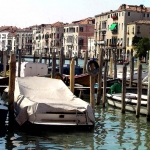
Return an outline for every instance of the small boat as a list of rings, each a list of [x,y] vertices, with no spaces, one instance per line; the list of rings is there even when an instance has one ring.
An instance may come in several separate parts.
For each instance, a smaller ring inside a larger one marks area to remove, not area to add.
[[[8,111],[8,107],[3,100],[0,100],[0,125],[4,125],[7,118]]]
[[[143,70],[142,73],[142,79],[146,77],[148,75],[148,71]],[[138,71],[134,71],[133,80],[137,80],[138,78]],[[123,73],[121,72],[117,72],[117,78],[122,79]],[[127,70],[126,77],[127,80],[130,79],[130,72],[128,71]]]
[[[90,86],[90,75],[87,73],[83,74],[77,75],[74,76],[74,80],[75,84],[79,84],[85,86]],[[63,73],[64,81],[66,84],[67,85],[71,84],[70,83],[70,75],[64,75]]]
[[[58,126],[56,125],[65,126],[93,126],[95,120],[94,116],[94,112],[92,108],[88,103],[77,97],[72,93],[62,80],[55,79],[43,77],[39,77],[35,76],[33,77],[16,77],[15,82],[14,103],[14,107],[16,118],[17,123],[21,126],[22,125],[26,122],[30,122],[31,124],[40,125],[51,125]]]
[[[70,75],[70,64],[64,64],[63,67],[62,73],[66,75]],[[75,75],[79,75],[82,74],[83,68],[79,66],[75,65]],[[48,67],[48,73],[50,73],[52,69],[52,66]],[[56,70],[54,71],[59,72],[59,65],[56,65]]]
[[[137,101],[138,95],[133,93],[126,93],[125,98],[125,110],[133,112],[136,112]],[[107,101],[108,105],[115,106],[113,107],[121,108],[122,106],[122,93],[110,94],[107,93]],[[147,95],[141,95],[141,101],[140,114],[146,115],[147,113]]]

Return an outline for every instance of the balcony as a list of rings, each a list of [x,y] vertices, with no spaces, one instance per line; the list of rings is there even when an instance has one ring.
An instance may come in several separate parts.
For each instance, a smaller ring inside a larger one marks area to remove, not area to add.
[[[68,46],[72,46],[74,44],[71,42],[67,42],[66,45]]]
[[[113,20],[118,20],[118,16],[114,15],[111,17]]]
[[[26,45],[27,45],[31,46],[32,44],[32,42],[26,42],[25,46]]]
[[[106,44],[106,41],[102,40],[98,41],[97,40],[97,44],[104,45]]]
[[[107,28],[101,28],[100,31],[102,32],[106,32],[107,30]]]
[[[116,47],[118,45],[114,44],[109,44],[110,47]]]

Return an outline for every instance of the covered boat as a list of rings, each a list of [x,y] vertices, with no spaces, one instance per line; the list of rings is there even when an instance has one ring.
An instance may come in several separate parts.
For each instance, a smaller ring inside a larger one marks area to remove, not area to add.
[[[89,125],[94,125],[95,118],[94,117],[94,113],[92,107],[86,102],[75,96],[64,83],[62,80],[48,78],[42,77],[38,77],[34,76],[36,77],[17,77],[15,81],[15,86],[14,99],[15,103],[14,107],[16,116],[16,121],[17,121],[19,125],[21,125],[28,121],[34,124],[47,125],[84,125],[88,126]]]
[[[136,112],[137,103],[138,95],[133,93],[126,93],[125,96],[125,110],[133,112]],[[119,108],[123,107],[122,106],[122,93],[108,94],[107,92],[107,103],[112,106]],[[142,93],[141,98],[141,103],[140,110],[140,114],[146,115],[147,113],[147,95],[143,95]]]

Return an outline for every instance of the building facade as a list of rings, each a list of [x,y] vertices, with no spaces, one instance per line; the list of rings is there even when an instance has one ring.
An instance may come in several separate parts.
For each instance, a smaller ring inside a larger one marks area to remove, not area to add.
[[[15,36],[17,29],[17,27],[11,26],[1,26],[0,29],[0,51],[4,51],[6,50],[13,51],[15,48]]]
[[[67,56],[70,56],[68,55],[75,57],[81,57],[81,54],[88,50],[88,37],[90,37],[94,36],[94,27],[95,19],[90,17],[91,18],[82,19],[84,20],[75,21],[71,23],[64,26],[64,33],[63,44],[66,57]]]
[[[60,49],[63,45],[63,40],[64,24],[61,22],[57,22],[53,24],[43,24],[38,26],[34,26],[33,29],[33,51],[37,53],[37,54],[44,53],[48,53],[52,54],[52,52],[54,52],[59,53]]]
[[[126,46],[127,50],[129,50],[133,49],[132,40],[134,36],[141,37],[146,37],[150,38],[150,20],[139,20],[132,22],[128,23],[127,28],[127,33]]]
[[[22,52],[22,54],[30,54],[31,56],[32,52],[32,27],[26,27],[28,28],[18,29],[17,28],[15,39],[15,50],[18,55],[18,50],[21,50]]]
[[[130,22],[132,22],[138,20],[150,20],[150,8],[146,7],[143,5],[138,6],[136,5],[129,5],[123,4],[116,10],[111,10],[107,12],[103,13],[100,14],[95,16],[95,30],[94,34],[95,40],[95,47],[98,52],[98,50],[99,47],[104,48],[108,55],[110,56],[113,49],[117,54],[119,58],[122,57],[123,53],[126,53],[127,28],[127,24]]]
[[[95,45],[94,37],[95,36],[91,37],[88,37],[88,57],[91,58],[95,57],[95,51],[96,53],[95,49],[95,47],[94,43]]]

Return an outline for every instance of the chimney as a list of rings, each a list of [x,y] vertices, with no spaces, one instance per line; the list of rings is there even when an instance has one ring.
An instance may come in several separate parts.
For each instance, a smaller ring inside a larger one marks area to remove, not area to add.
[[[140,6],[142,10],[144,7],[144,5],[142,4]]]

